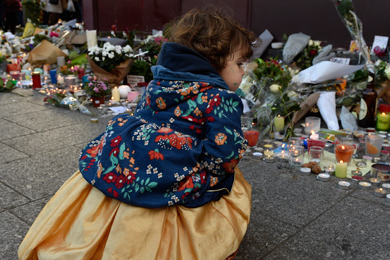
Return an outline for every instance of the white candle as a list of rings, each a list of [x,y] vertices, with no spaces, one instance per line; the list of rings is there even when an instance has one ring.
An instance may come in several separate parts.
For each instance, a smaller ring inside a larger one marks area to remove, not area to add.
[[[57,78],[57,83],[60,84],[64,84],[64,77],[60,75],[58,75]]]
[[[363,182],[359,182],[359,188],[367,189],[371,187],[371,184],[369,182],[365,182],[361,181]]]
[[[118,88],[116,86],[113,90],[112,88],[112,98],[115,102],[119,102],[120,100],[120,93]]]
[[[311,132],[310,139],[314,140],[318,140],[319,139],[319,135],[314,132],[314,130],[311,130]]]
[[[342,189],[349,189],[349,188],[351,184],[349,182],[345,181],[340,181],[339,183],[338,181],[338,186]]]
[[[88,49],[94,46],[97,46],[97,31],[95,30],[87,30],[86,33],[87,43]]]
[[[330,177],[330,175],[326,173],[321,173],[317,175],[317,179],[321,181],[329,181]]]

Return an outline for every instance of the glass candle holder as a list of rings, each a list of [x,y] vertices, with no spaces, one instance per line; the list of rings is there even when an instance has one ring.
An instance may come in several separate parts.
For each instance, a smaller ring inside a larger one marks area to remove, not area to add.
[[[373,157],[381,155],[380,154],[383,142],[383,138],[381,136],[370,134],[372,135],[367,135],[365,138],[365,154]]]
[[[336,161],[338,162],[343,161],[343,162],[348,164],[351,160],[355,149],[353,146],[346,144],[340,143],[342,144],[337,144],[335,147],[335,151]]]
[[[33,72],[32,75],[33,89],[40,88],[41,88],[41,77],[39,72]]]
[[[320,130],[321,124],[321,119],[318,117],[306,117],[305,120],[305,128],[304,130],[307,135],[311,134],[311,131],[318,132],[316,131]]]
[[[294,148],[290,150],[289,155],[289,161],[290,165],[295,166],[300,166],[303,164],[304,156],[304,151],[305,151],[303,146],[295,146]]]
[[[319,164],[320,164],[323,159],[324,155],[324,148],[319,146],[312,146],[310,150],[309,151],[309,161],[315,162]]]

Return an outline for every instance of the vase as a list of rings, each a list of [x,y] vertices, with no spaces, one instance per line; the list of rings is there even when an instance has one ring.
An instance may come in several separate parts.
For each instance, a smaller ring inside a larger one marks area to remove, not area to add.
[[[93,96],[91,97],[92,99],[92,103],[93,107],[99,107],[100,105],[105,103],[105,99],[104,95],[103,97],[97,97]]]

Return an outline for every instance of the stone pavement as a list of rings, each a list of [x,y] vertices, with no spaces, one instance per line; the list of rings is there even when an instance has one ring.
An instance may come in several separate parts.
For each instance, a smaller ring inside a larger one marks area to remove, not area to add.
[[[237,260],[268,259],[354,259],[390,259],[390,203],[373,195],[372,190],[361,190],[355,186],[347,192],[336,187],[338,181],[333,175],[329,182],[321,182],[316,180],[314,175],[302,177],[296,169],[280,163],[268,163],[248,158],[240,162],[239,166],[252,187],[252,211],[250,225],[238,253]],[[90,116],[74,111],[43,104],[43,96],[30,90],[18,89],[11,93],[0,93],[0,244],[0,260],[17,260],[17,249],[30,226],[45,204],[67,178],[77,170],[79,153],[86,143],[103,131],[108,118],[99,118],[99,123],[90,123]]]

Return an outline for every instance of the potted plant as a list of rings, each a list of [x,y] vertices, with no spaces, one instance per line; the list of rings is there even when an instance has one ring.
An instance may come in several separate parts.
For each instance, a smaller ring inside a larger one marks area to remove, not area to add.
[[[105,97],[111,93],[111,89],[107,79],[100,80],[95,77],[88,76],[89,83],[85,85],[84,89],[85,93],[91,97],[92,101],[93,107],[98,107],[102,104],[104,104]]]

